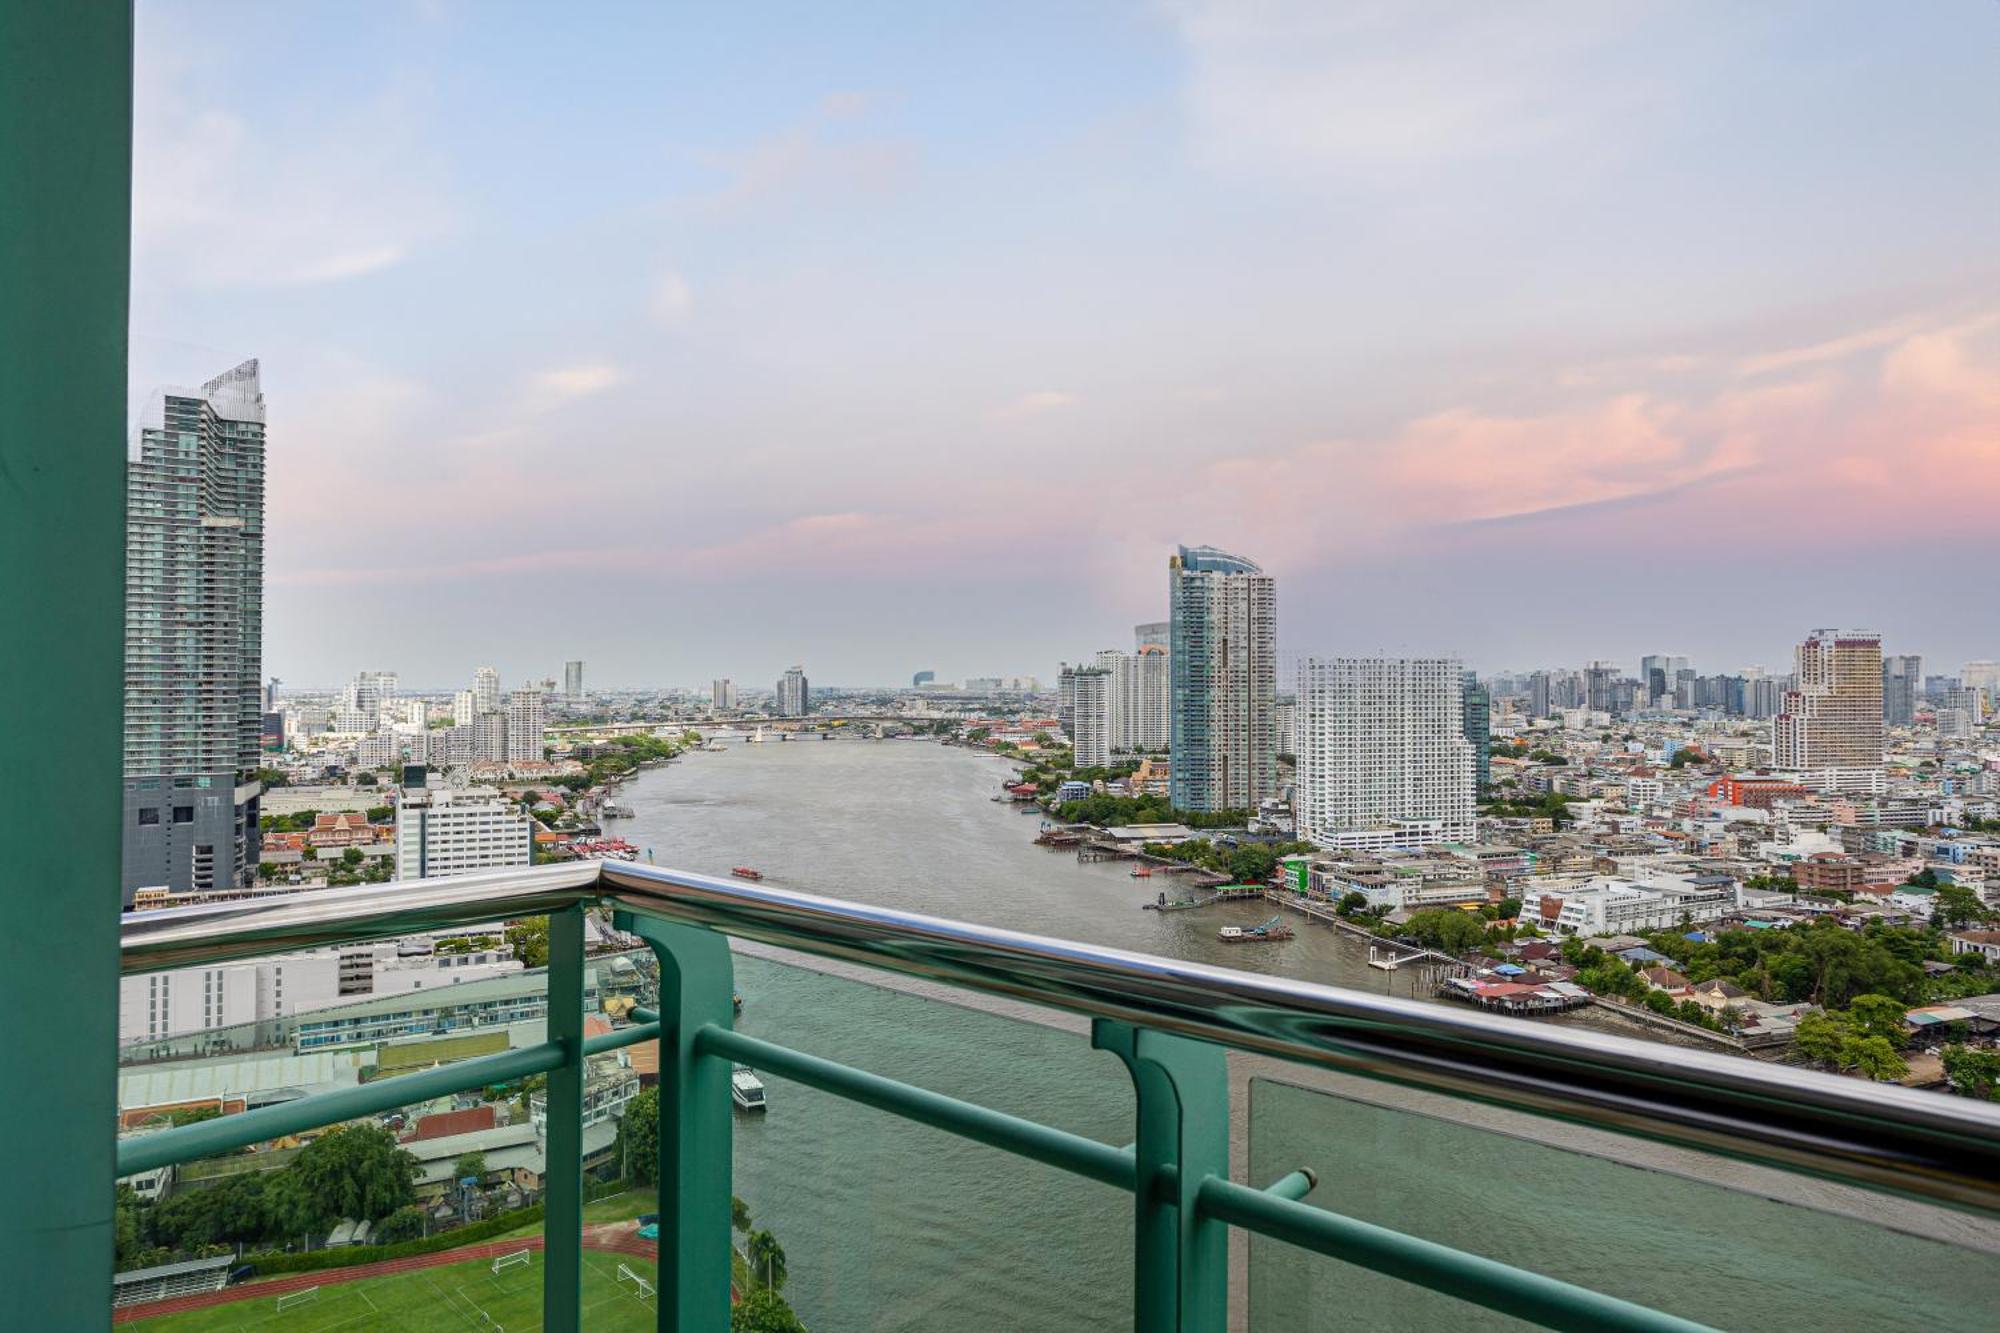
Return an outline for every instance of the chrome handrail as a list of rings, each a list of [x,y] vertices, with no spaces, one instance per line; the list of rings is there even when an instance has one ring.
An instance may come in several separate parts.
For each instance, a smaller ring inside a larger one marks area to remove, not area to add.
[[[2000,1106],[1708,1052],[1176,960],[632,863],[604,862],[540,867],[139,914],[123,919],[124,971],[143,972],[382,938],[594,903],[1061,1009],[1150,1026],[1243,1049],[2000,1216]]]

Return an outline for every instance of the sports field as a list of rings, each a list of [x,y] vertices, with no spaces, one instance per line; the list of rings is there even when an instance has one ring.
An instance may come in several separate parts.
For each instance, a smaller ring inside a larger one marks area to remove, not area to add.
[[[340,1283],[336,1269],[315,1292],[300,1292],[282,1297],[247,1296],[228,1303],[132,1323],[129,1327],[164,1333],[206,1333],[210,1330],[267,1330],[286,1333],[358,1333],[362,1330],[464,1330],[468,1333],[527,1333],[541,1328],[542,1253],[530,1250],[526,1262],[515,1261],[496,1273],[489,1258]],[[647,1333],[657,1326],[656,1303],[634,1282],[617,1277],[621,1265],[649,1285],[655,1281],[654,1263],[634,1256],[585,1249],[582,1293],[585,1326],[593,1333],[628,1330]]]

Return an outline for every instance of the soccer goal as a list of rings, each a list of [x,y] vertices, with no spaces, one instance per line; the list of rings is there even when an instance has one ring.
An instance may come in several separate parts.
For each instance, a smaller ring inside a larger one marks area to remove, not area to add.
[[[532,1251],[525,1249],[520,1251],[494,1258],[491,1265],[491,1272],[496,1275],[513,1267],[532,1264]]]
[[[652,1284],[630,1269],[627,1265],[621,1263],[617,1266],[616,1281],[621,1287],[625,1284],[630,1283],[639,1299],[644,1300],[650,1299],[654,1294],[654,1288]]]
[[[280,1296],[276,1300],[276,1308],[278,1312],[283,1312],[314,1301],[318,1298],[321,1288],[317,1286]]]

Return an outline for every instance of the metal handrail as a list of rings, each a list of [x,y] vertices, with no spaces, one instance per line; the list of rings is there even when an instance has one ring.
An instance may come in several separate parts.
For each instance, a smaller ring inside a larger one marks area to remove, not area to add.
[[[1883,1191],[2000,1216],[2000,1107],[1747,1059],[1159,957],[632,863],[608,862],[548,866],[140,914],[124,918],[123,971],[146,972],[439,929],[596,903],[992,994],[1133,1024]]]

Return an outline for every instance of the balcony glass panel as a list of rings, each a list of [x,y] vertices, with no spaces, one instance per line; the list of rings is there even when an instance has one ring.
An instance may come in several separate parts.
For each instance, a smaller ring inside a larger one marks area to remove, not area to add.
[[[1320,1184],[1305,1202],[1714,1326],[1813,1333],[1834,1329],[1988,1330],[2000,1305],[2000,1225],[1955,1212],[1615,1135],[1423,1094],[1261,1063],[1269,1072],[1250,1079],[1249,1176],[1261,1185],[1303,1165],[1318,1172]],[[1248,1289],[1251,1330],[1432,1329],[1478,1323],[1483,1329],[1533,1327],[1277,1241],[1251,1236]]]
[[[769,1227],[786,1250],[790,1275],[783,1292],[810,1328],[1066,1330],[1131,1326],[1132,1203],[1129,1194],[763,1073],[769,1108],[735,1116],[735,1188],[759,1227]],[[1084,1024],[1051,1014],[1045,1024],[1013,1015],[1039,1012],[963,994],[915,983],[896,989],[760,957],[737,955],[737,988],[745,1003],[736,1025],[740,1032],[1117,1146],[1132,1138],[1133,1102],[1129,1078],[1115,1056],[1090,1049]]]

